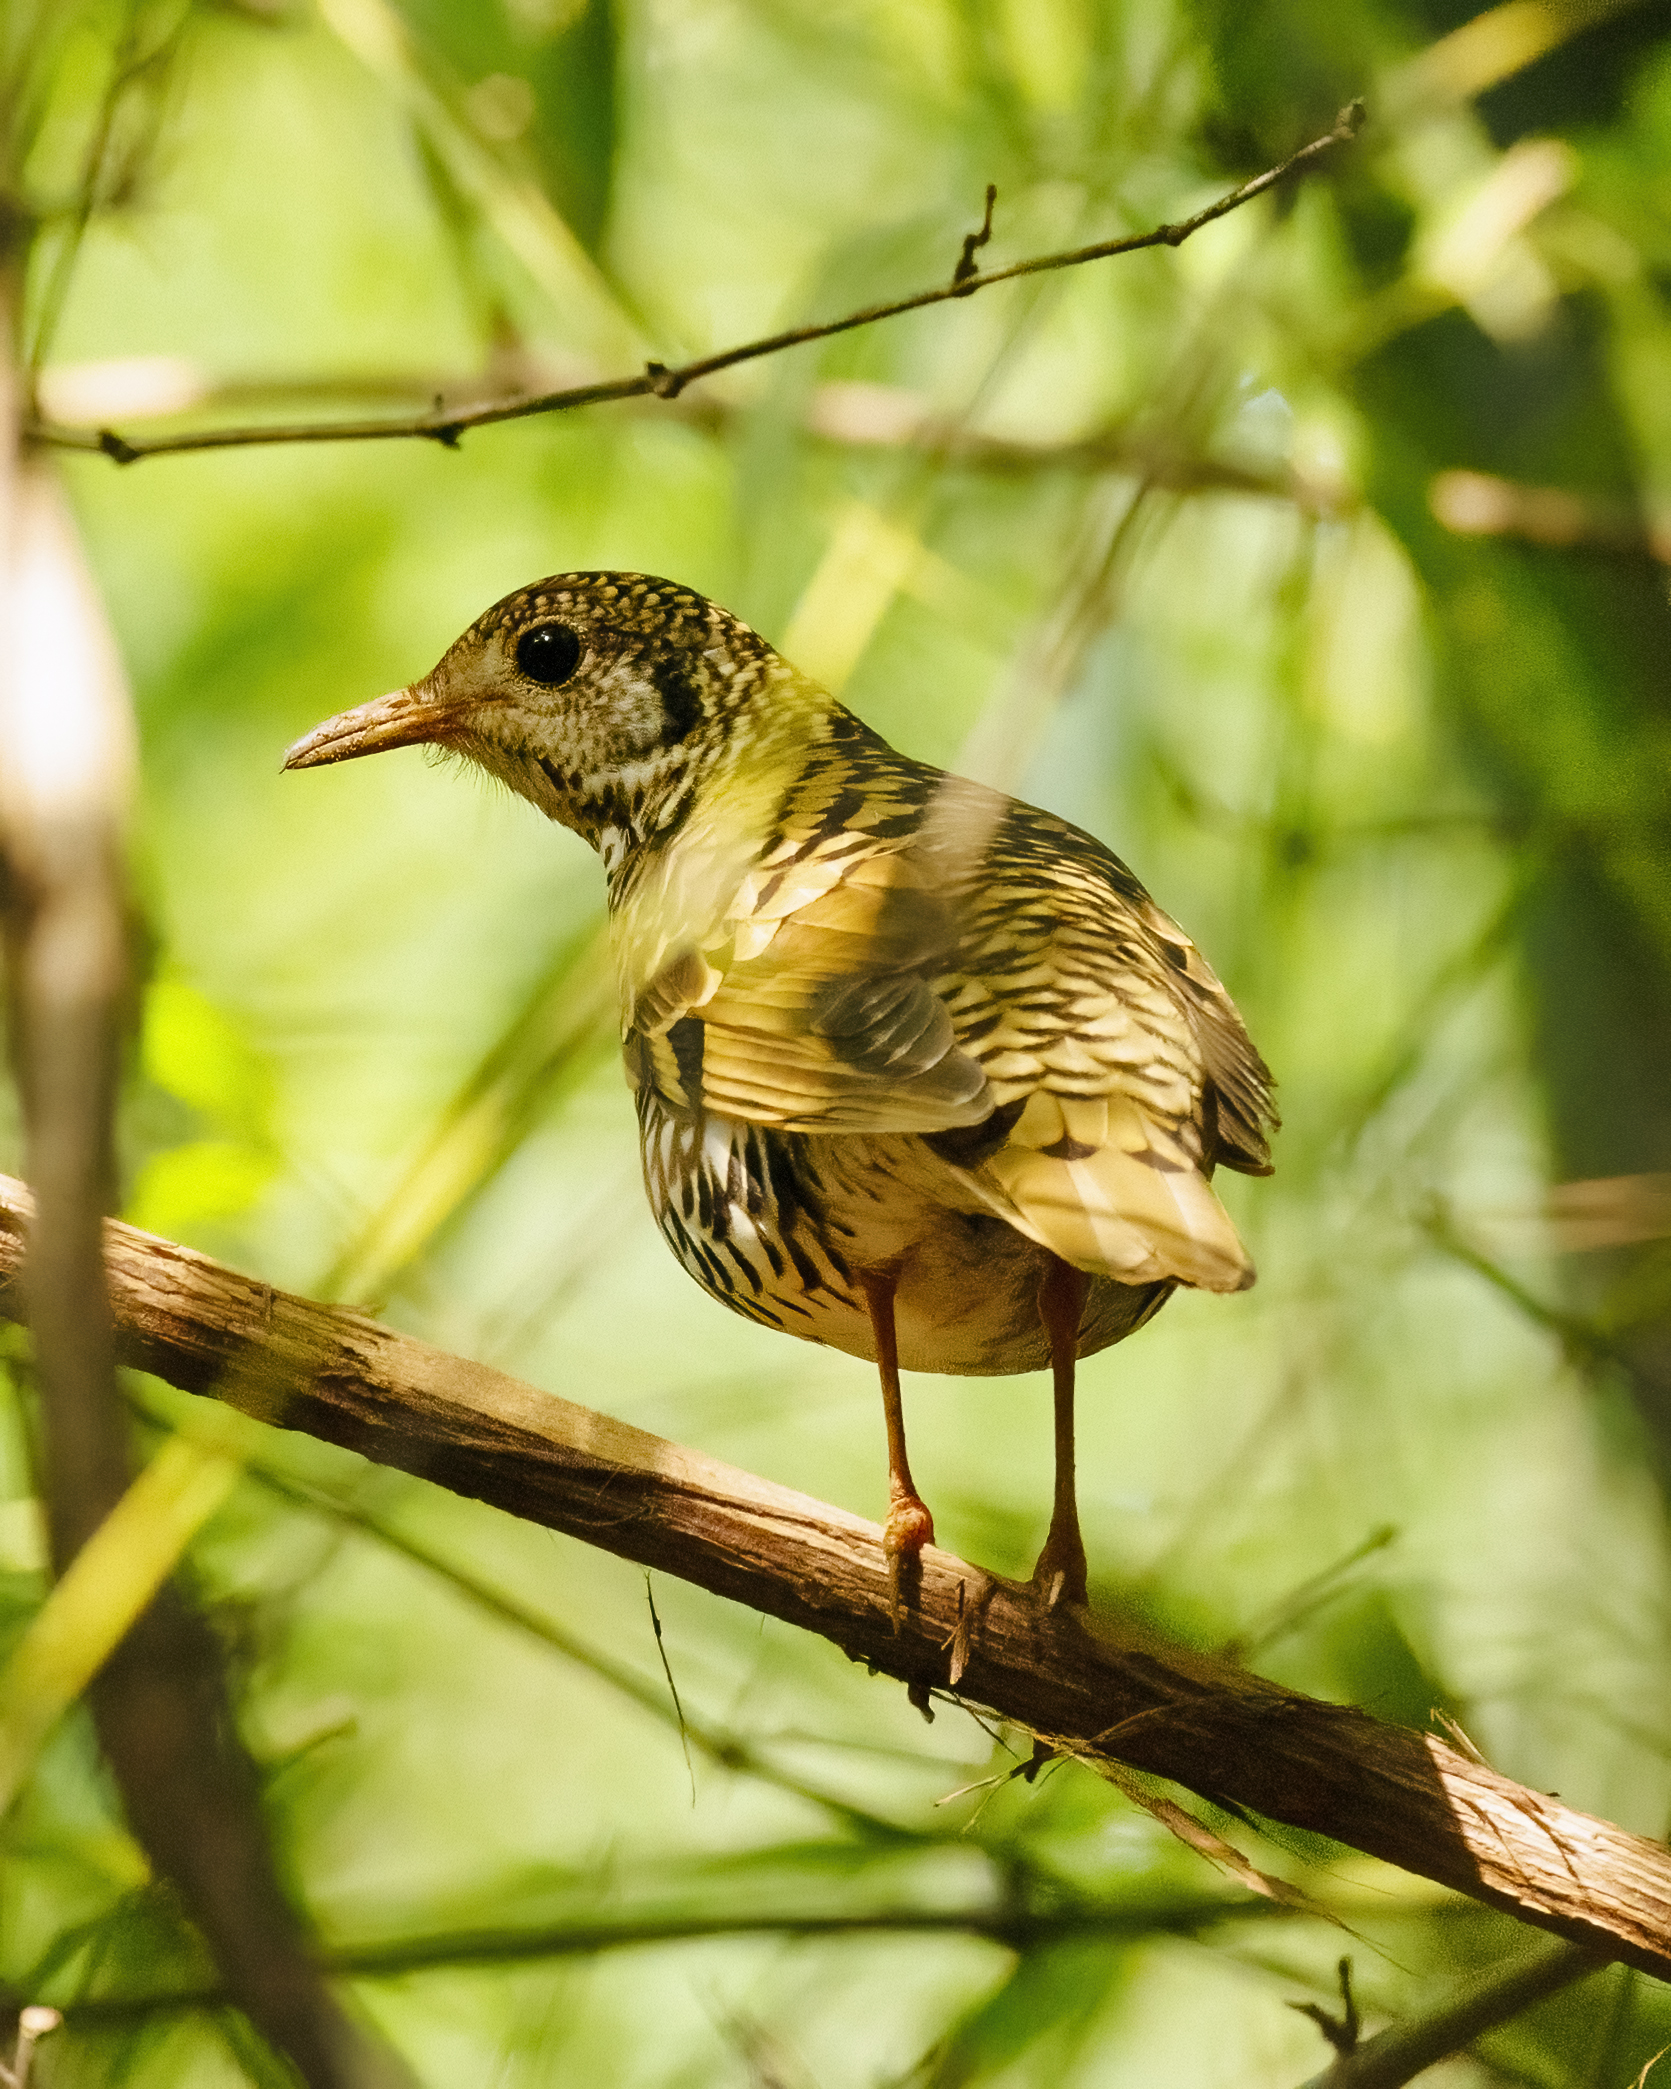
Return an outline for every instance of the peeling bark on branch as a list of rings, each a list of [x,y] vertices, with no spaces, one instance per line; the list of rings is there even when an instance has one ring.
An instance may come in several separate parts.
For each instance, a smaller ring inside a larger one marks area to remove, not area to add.
[[[1671,1977],[1671,1851],[1511,1782],[1435,1738],[1289,1691],[1226,1663],[1168,1643],[1128,1618],[1042,1615],[1030,1592],[931,1547],[896,1631],[879,1526],[352,1315],[276,1291],[189,1250],[112,1222],[105,1238],[118,1345],[124,1361],[276,1425],[299,1429],[680,1578],[829,1639],[852,1657],[920,1689],[950,1689],[957,1659],[959,1693],[1076,1754],[1101,1754],[1372,1854],[1663,1979]],[[22,1185],[0,1176],[0,1316],[26,1318],[20,1272],[29,1199]]]

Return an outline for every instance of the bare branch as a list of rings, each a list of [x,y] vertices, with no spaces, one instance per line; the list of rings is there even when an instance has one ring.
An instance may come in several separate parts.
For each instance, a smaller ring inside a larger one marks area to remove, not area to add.
[[[1370,1853],[1661,1978],[1671,1977],[1671,1851],[1501,1777],[1433,1736],[1384,1724],[1354,1709],[1308,1699],[1212,1657],[1170,1643],[1124,1615],[1042,1613],[1031,1591],[929,1547],[916,1602],[895,1624],[879,1526],[377,1325],[276,1291],[191,1251],[115,1223],[106,1226],[107,1270],[123,1360],[273,1424],[305,1430],[814,1632],[922,1692],[947,1692],[954,1642],[962,1662],[960,1692],[1071,1754],[1102,1755]],[[30,1202],[24,1187],[0,1177],[0,1316],[27,1318],[21,1273]]]
[[[1477,2038],[1598,1969],[1607,1961],[1596,1953],[1569,1945],[1539,1953],[1531,1962],[1496,1971],[1468,1991],[1425,2016],[1396,2024],[1366,2041],[1346,2047],[1329,2067],[1303,2084],[1301,2089],[1398,2089],[1441,2060],[1463,2051]]]
[[[1016,262],[1004,268],[968,275],[961,262],[953,281],[901,299],[873,305],[834,320],[782,331],[674,367],[651,361],[639,374],[451,412],[435,411],[411,418],[313,422],[225,428],[130,440],[110,429],[94,431],[35,421],[25,425],[28,438],[48,446],[103,454],[124,465],[149,456],[261,445],[424,438],[452,448],[469,429],[638,397],[675,400],[690,384],[723,370],[968,295],[999,283],[1160,246],[1178,247],[1195,233],[1294,176],[1308,171],[1336,148],[1356,137],[1366,118],[1362,101],[1343,109],[1331,130],[1187,219],[1144,232]],[[972,264],[973,250],[966,240],[964,258]]]

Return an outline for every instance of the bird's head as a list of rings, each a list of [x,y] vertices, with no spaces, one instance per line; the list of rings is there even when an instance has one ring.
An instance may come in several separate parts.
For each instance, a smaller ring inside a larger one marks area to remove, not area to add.
[[[793,740],[803,712],[834,706],[739,619],[693,592],[650,575],[601,571],[552,576],[505,597],[472,625],[421,681],[326,721],[290,747],[285,769],[324,765],[406,745],[426,744],[466,756],[612,856],[676,827],[705,771],[769,743]]]

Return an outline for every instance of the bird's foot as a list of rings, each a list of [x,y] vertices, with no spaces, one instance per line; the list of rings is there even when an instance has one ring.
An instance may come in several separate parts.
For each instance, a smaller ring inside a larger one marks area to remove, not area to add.
[[[1088,1574],[1086,1554],[1077,1527],[1063,1531],[1053,1525],[1033,1571],[1032,1585],[1045,1610],[1052,1611],[1064,1605],[1083,1607],[1088,1605]]]
[[[908,1588],[919,1575],[921,1549],[935,1540],[933,1518],[926,1504],[913,1492],[895,1490],[890,1493],[889,1511],[884,1528],[884,1555],[887,1562],[890,1606],[896,1629],[898,1625],[902,1587]]]

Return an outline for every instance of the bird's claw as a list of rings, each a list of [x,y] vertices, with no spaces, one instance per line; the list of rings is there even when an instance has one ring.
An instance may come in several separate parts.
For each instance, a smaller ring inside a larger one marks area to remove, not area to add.
[[[932,1515],[923,1501],[913,1494],[892,1497],[884,1531],[884,1554],[887,1565],[890,1611],[895,1630],[899,1628],[902,1588],[909,1577],[914,1579],[920,1567],[920,1555],[924,1546],[934,1541],[934,1528]]]

